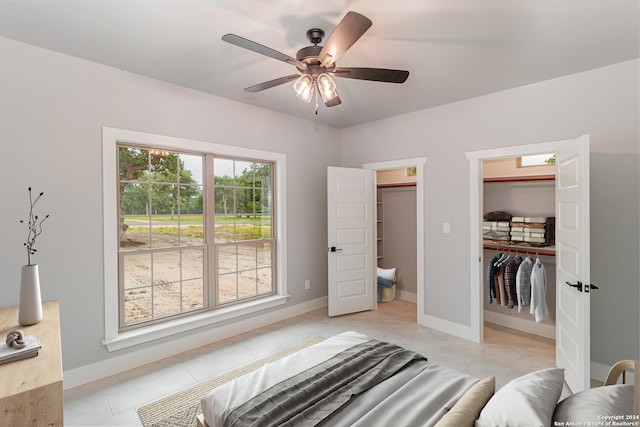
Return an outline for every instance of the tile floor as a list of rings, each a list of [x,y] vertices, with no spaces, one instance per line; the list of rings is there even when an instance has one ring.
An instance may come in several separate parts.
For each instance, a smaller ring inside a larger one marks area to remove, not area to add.
[[[65,426],[141,426],[136,408],[144,404],[277,351],[317,336],[328,337],[347,330],[354,330],[375,338],[395,343],[426,355],[430,361],[448,366],[480,378],[492,375],[496,376],[496,388],[500,387],[512,379],[532,371],[555,366],[555,342],[549,339],[489,324],[485,325],[485,342],[477,344],[417,325],[415,304],[397,300],[378,305],[377,310],[328,319],[325,308],[196,349],[156,362],[65,391],[64,400]]]

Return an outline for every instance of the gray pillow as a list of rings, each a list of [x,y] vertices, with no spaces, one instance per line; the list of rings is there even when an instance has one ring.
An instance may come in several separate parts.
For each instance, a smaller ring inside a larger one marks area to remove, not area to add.
[[[567,421],[573,421],[577,425],[599,425],[599,423],[606,425],[607,420],[602,417],[614,415],[623,416],[633,414],[633,385],[627,384],[625,385],[621,384],[594,388],[583,391],[570,396],[559,402],[553,415],[553,421],[563,422],[566,426]],[[589,424],[589,420],[595,423]]]
[[[564,370],[557,368],[549,368],[524,375],[513,380],[499,389],[484,407],[475,423],[475,427],[546,427],[551,425],[551,419],[563,387],[564,377]]]

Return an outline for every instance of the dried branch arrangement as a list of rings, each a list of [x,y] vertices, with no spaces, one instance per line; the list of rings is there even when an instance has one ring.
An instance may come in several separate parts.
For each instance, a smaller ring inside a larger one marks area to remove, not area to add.
[[[40,218],[34,213],[34,208],[36,204],[43,195],[43,192],[39,193],[35,200],[33,199],[31,187],[28,187],[30,207],[29,218],[26,220],[20,220],[20,223],[28,225],[28,233],[27,240],[24,244],[27,250],[28,264],[30,267],[31,263],[31,256],[36,254],[37,250],[34,248],[37,237],[43,232],[42,223],[51,216],[48,213],[44,218]]]

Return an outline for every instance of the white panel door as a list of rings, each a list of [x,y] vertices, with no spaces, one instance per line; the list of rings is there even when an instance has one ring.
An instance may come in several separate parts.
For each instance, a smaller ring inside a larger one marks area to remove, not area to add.
[[[588,136],[583,136],[575,140],[566,142],[556,153],[556,255],[557,271],[556,296],[557,300],[556,339],[556,362],[558,366],[565,369],[565,380],[574,393],[590,388],[590,255],[589,140]]]
[[[329,317],[373,309],[375,304],[376,287],[374,257],[374,211],[374,187],[373,170],[328,167],[327,175],[328,183],[328,297],[328,307]]]

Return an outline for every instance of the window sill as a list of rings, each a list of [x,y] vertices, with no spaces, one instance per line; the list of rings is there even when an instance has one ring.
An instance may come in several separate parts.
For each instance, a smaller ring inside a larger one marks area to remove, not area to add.
[[[153,325],[143,328],[118,334],[115,338],[109,339],[105,339],[103,343],[107,348],[109,352],[120,350],[173,335],[193,330],[202,327],[218,323],[263,310],[275,307],[284,304],[288,297],[286,296],[274,296],[215,310],[208,312],[182,318],[160,324]]]

